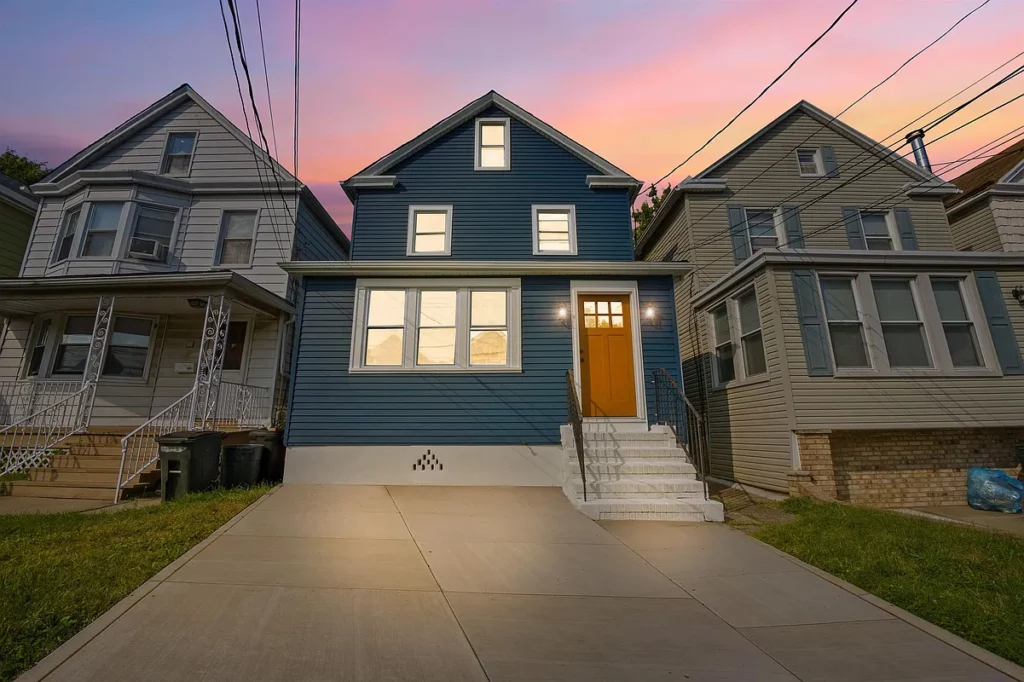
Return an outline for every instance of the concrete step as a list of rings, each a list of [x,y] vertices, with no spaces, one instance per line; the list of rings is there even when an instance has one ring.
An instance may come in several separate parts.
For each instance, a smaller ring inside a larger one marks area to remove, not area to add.
[[[645,432],[624,432],[610,433],[588,432],[583,432],[583,439],[585,443],[608,443],[615,444],[631,442],[675,442],[675,437],[670,433],[655,431],[649,431]]]
[[[585,468],[588,476],[611,476],[640,477],[668,475],[680,476],[685,474],[695,478],[696,471],[693,465],[683,457],[663,458],[643,459],[633,458],[622,460],[585,460]],[[577,476],[580,472],[579,461],[575,457],[566,462],[567,470]]]
[[[710,521],[724,522],[724,511],[720,502],[712,500],[692,500],[598,499],[600,500],[573,501],[577,509],[594,520],[638,520],[683,521],[697,522]]]
[[[587,446],[584,450],[584,457],[586,461],[624,461],[632,459],[673,458],[677,459],[688,460],[687,451],[681,448],[664,445],[655,447],[595,447]],[[573,448],[568,450],[567,457],[573,460],[577,459],[576,452]]]
[[[587,493],[591,498],[614,499],[638,498],[643,499],[655,498],[666,499],[697,499],[703,502],[704,484],[694,478],[676,477],[662,477],[655,479],[642,480],[634,479],[587,479],[586,485]],[[583,490],[582,480],[574,476],[572,480],[575,492],[582,498]]]

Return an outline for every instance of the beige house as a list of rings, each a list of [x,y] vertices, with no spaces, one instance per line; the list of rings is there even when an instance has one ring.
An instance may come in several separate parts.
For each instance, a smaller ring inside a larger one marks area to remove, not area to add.
[[[688,260],[694,272],[677,278],[675,291],[686,392],[706,418],[712,475],[774,491],[800,492],[879,506],[962,503],[968,466],[1016,467],[1014,448],[1024,441],[1024,376],[1020,340],[1024,338],[1024,254],[956,252],[942,200],[960,191],[808,103],[800,102],[703,172],[676,185],[635,248],[645,260]]]
[[[972,251],[1024,251],[1024,141],[1020,141],[953,180],[962,193],[946,198],[946,207],[956,249]]]

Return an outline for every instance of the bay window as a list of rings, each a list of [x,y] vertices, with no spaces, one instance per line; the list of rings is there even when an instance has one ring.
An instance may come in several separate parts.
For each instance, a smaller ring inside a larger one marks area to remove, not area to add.
[[[518,371],[520,367],[520,286],[518,280],[362,280],[357,285],[356,311],[350,365],[351,371]]]
[[[102,258],[111,256],[120,226],[120,222],[124,207],[124,203],[97,203],[92,205],[83,239],[80,257],[93,257]]]
[[[897,368],[915,368],[932,366],[928,351],[923,321],[919,315],[913,283],[911,279],[881,278],[872,277],[871,281],[883,339],[890,367]]]
[[[736,380],[756,378],[767,374],[767,364],[759,308],[755,289],[749,288],[724,301],[710,310],[710,321],[714,359],[713,364],[713,382],[717,387]]]
[[[60,235],[54,253],[51,263],[57,263],[63,261],[70,257],[73,245],[82,214],[82,208],[79,206],[64,214]]]
[[[727,304],[723,303],[711,311],[713,335],[715,378],[715,384],[720,385],[736,379],[736,373],[734,361],[734,349],[731,338],[731,328]]]
[[[855,292],[854,279],[850,277],[823,276],[820,280],[825,313],[834,360],[837,368],[865,368],[870,366],[865,340],[862,320]]]
[[[938,313],[953,367],[980,367],[983,363],[980,354],[976,330],[966,303],[963,291],[963,280],[958,278],[931,278],[931,283]]]

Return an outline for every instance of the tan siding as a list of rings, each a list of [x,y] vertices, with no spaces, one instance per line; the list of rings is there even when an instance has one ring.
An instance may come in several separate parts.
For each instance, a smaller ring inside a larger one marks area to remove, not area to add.
[[[959,250],[984,251],[1001,251],[1003,248],[989,200],[980,200],[967,209],[952,214],[951,230],[955,248]]]
[[[25,350],[29,342],[31,321],[23,318],[8,320],[5,335],[0,346],[0,381],[12,381],[18,379],[22,368]]]
[[[0,277],[18,277],[35,213],[30,214],[0,199]]]
[[[991,202],[992,213],[1002,242],[1002,249],[1006,251],[1024,251],[1024,197],[992,197]]]
[[[804,352],[789,273],[780,269],[777,273],[779,300],[783,315],[783,337],[791,369],[797,429],[831,429],[938,428],[1013,426],[1024,424],[1024,376],[957,378],[953,377],[863,378],[807,377]],[[1024,310],[1014,302],[1010,292],[1015,286],[1024,284],[1024,272],[1000,272],[1000,281],[1018,340],[1024,339]]]

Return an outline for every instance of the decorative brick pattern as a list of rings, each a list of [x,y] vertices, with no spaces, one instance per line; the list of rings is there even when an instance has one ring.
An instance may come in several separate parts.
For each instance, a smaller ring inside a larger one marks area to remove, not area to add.
[[[971,429],[803,432],[797,432],[802,475],[792,478],[791,494],[799,494],[808,473],[815,489],[825,497],[861,505],[880,507],[897,507],[964,504],[966,497],[966,471],[973,466],[1003,469],[1013,476],[1020,470],[1013,448],[1024,441],[1024,429],[998,428],[994,429]]]

